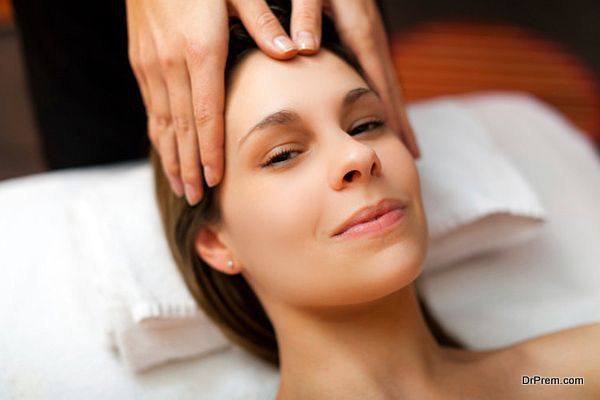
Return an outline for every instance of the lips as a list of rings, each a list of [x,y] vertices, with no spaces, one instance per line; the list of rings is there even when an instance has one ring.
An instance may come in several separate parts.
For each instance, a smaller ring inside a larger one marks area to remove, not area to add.
[[[332,236],[340,235],[347,230],[357,225],[374,220],[392,210],[400,208],[405,208],[406,204],[397,199],[384,199],[373,205],[361,208],[355,212],[333,232]]]

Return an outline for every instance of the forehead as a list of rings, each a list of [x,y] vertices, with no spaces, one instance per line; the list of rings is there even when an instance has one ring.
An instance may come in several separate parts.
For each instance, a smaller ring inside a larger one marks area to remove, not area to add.
[[[241,129],[248,128],[266,114],[278,111],[283,108],[296,110],[301,115],[305,112],[314,113],[316,109],[333,111],[332,107],[340,103],[344,95],[350,90],[360,86],[368,87],[361,76],[348,64],[336,55],[324,49],[314,56],[297,56],[290,60],[283,61],[275,60],[258,51],[252,52],[237,66],[232,75],[226,98],[225,109],[226,126],[232,127],[234,131]],[[242,135],[242,132],[234,132],[234,136]]]

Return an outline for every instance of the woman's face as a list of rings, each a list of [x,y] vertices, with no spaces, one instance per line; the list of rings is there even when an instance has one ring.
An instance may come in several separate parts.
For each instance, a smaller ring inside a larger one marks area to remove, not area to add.
[[[300,306],[326,306],[354,304],[374,300],[406,286],[419,274],[426,248],[427,230],[420,194],[418,174],[412,157],[395,132],[377,122],[386,120],[381,101],[356,71],[331,52],[325,50],[312,57],[300,57],[284,62],[273,60],[258,50],[246,57],[234,72],[226,99],[225,173],[218,191],[222,213],[222,224],[216,231],[245,277],[263,303],[268,299]],[[332,233],[356,211],[388,198],[406,203],[402,219],[386,232],[358,237],[332,237]]]

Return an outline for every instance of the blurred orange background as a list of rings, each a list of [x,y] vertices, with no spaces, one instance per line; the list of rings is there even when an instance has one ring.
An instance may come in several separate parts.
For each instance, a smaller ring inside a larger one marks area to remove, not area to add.
[[[600,84],[592,69],[579,57],[560,44],[528,29],[508,24],[463,20],[427,22],[392,37],[391,43],[394,59],[407,101],[426,99],[437,96],[492,90],[525,91],[557,108],[600,146]]]
[[[12,9],[11,9],[9,0],[0,0],[0,23],[7,23],[11,20],[12,14]]]

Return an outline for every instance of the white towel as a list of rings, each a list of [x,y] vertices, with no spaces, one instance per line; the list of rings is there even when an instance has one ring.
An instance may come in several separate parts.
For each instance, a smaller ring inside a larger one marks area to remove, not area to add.
[[[554,109],[531,96],[523,94],[491,93],[465,96],[462,103],[469,112],[480,121],[496,144],[528,180],[543,203],[546,211],[546,223],[530,241],[512,246],[509,251],[493,252],[484,257],[467,260],[423,276],[418,281],[418,287],[433,315],[448,332],[473,349],[486,349],[507,346],[532,337],[584,324],[600,321],[600,206],[600,160],[592,142],[569,121]]]
[[[409,117],[416,133],[422,156],[417,163],[421,181],[422,195],[428,221],[430,242],[424,267],[424,275],[460,261],[526,241],[535,235],[543,224],[546,213],[532,187],[491,138],[485,127],[464,106],[450,98],[442,98],[416,104],[409,107]]]
[[[142,371],[166,361],[202,355],[229,347],[229,342],[196,305],[177,270],[164,238],[154,194],[151,168],[146,161],[124,166],[102,182],[98,182],[80,194],[73,203],[72,212],[76,226],[80,226],[79,246],[84,257],[82,261],[90,270],[90,276],[103,301],[103,314],[98,317],[104,321],[106,345],[118,353],[127,367],[134,371]]]

